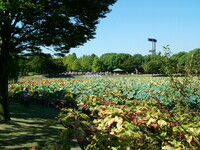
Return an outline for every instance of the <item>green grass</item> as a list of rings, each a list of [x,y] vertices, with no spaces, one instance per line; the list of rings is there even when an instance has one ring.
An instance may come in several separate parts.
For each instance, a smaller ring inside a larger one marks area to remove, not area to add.
[[[29,72],[28,75],[31,76],[36,75],[40,75],[40,73],[34,72]]]
[[[36,145],[40,149],[45,146],[47,142],[51,142],[55,143],[56,139],[57,141],[59,137],[58,135],[59,131],[62,127],[61,125],[57,124],[48,124],[56,120],[57,114],[58,116],[59,111],[51,108],[47,108],[39,105],[31,105],[28,107],[24,107],[24,106],[20,104],[15,102],[11,102],[10,104],[11,120],[9,123],[1,123],[0,126],[0,150],[27,150],[28,148]],[[72,149],[77,150],[79,150],[77,143],[72,143]]]

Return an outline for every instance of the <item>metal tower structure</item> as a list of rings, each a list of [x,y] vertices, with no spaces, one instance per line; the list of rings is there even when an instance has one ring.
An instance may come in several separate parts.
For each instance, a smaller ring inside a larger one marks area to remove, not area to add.
[[[148,41],[152,42],[152,50],[149,50],[149,52],[153,53],[151,54],[156,54],[156,44],[157,40],[152,38],[148,38]]]

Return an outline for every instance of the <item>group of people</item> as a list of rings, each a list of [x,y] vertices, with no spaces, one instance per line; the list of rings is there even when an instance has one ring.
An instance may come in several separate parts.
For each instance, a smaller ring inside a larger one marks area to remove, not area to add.
[[[68,72],[61,73],[58,75],[62,76],[66,76],[81,75],[109,75],[113,73],[111,72],[107,72],[109,71],[104,72],[100,71],[101,72],[93,71],[70,71]]]

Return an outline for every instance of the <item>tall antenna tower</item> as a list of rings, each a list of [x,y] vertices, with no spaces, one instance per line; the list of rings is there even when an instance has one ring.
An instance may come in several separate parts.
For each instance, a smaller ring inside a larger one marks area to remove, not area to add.
[[[152,50],[149,50],[149,52],[153,53],[151,54],[156,54],[156,44],[157,40],[152,38],[148,38],[148,41],[152,42]]]

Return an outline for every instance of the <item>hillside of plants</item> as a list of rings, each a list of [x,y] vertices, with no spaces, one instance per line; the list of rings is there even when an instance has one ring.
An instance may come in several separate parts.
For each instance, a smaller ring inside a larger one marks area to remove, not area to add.
[[[75,139],[78,143],[81,149],[96,150],[102,150],[106,149],[113,150],[131,150],[148,149],[152,150],[157,149],[178,149],[198,150],[200,146],[200,80],[196,77],[189,76],[187,77],[139,77],[125,77],[121,76],[116,78],[109,77],[95,78],[40,79],[20,79],[17,83],[9,85],[9,96],[11,100],[21,102],[21,94],[25,87],[29,90],[30,100],[30,104],[38,104],[55,109],[61,110],[57,121],[66,128],[57,136],[62,138],[62,142],[53,144],[50,148],[70,149],[70,145],[66,144]]]

